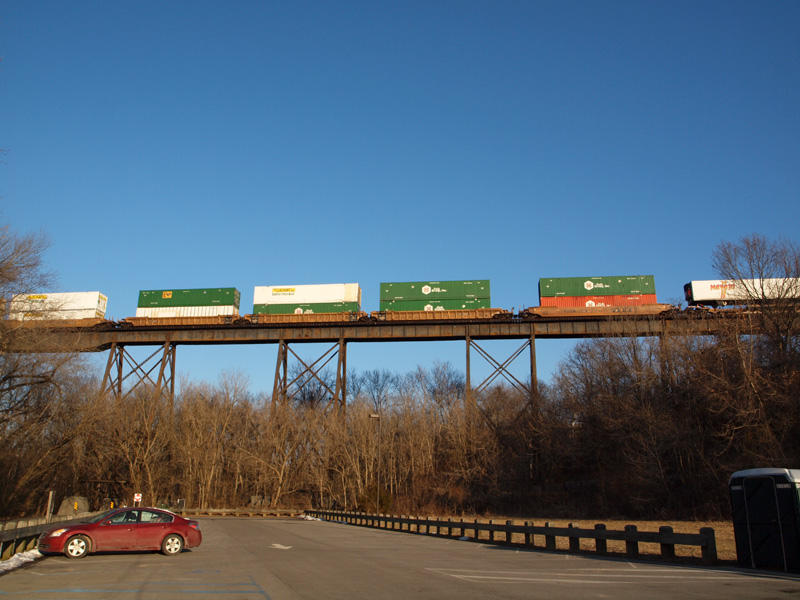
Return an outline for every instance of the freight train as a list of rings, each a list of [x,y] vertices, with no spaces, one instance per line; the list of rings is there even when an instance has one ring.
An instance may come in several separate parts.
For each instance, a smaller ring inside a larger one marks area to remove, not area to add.
[[[540,305],[525,308],[516,313],[491,306],[489,280],[392,282],[380,284],[380,311],[361,311],[361,290],[358,283],[308,285],[255,286],[252,314],[239,315],[240,293],[234,288],[140,290],[136,316],[114,322],[105,320],[107,297],[99,292],[83,292],[18,295],[9,301],[6,318],[27,325],[140,327],[171,326],[294,324],[395,321],[399,322],[440,320],[490,319],[584,318],[624,316],[657,316],[681,311],[678,306],[657,302],[653,275],[638,276],[544,278],[539,280]],[[768,299],[790,298],[800,301],[800,278],[741,281],[691,281],[683,287],[689,307],[713,309],[720,306],[744,306],[753,297]]]

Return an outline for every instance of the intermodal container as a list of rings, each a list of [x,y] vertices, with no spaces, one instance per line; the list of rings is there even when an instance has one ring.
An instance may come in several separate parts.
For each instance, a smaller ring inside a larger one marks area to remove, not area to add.
[[[230,305],[222,306],[184,306],[162,307],[137,307],[135,317],[161,318],[194,318],[205,317],[238,316],[239,312],[238,307]]]
[[[401,300],[420,300],[432,298],[443,299],[490,298],[490,280],[458,280],[456,281],[426,281],[404,282],[381,282],[380,287],[380,301]]]
[[[361,300],[361,290],[358,283],[339,283],[337,284],[285,285],[277,286],[255,286],[254,291],[254,305],[258,306],[263,305],[286,304],[296,305],[311,304],[340,303],[356,303],[360,308]]]
[[[548,297],[569,296],[573,297],[580,296],[626,296],[656,294],[654,275],[640,275],[638,276],[611,276],[589,277],[543,278],[539,279],[539,298]]]
[[[104,318],[107,305],[107,296],[98,291],[89,292],[41,293],[16,295],[10,300],[8,318],[15,320],[65,320],[95,318]]]
[[[329,302],[327,303],[316,303],[254,304],[254,314],[305,314],[328,313],[357,312],[361,309],[358,302]]]
[[[430,311],[453,310],[466,310],[484,308],[490,308],[490,300],[486,298],[442,299],[437,299],[432,298],[425,300],[389,300],[380,302],[380,311]]]
[[[540,305],[546,307],[559,307],[566,308],[587,307],[585,308],[600,307],[625,306],[637,306],[655,304],[657,303],[656,294],[642,294],[638,295],[576,296],[567,296],[549,297],[545,296],[540,298]]]
[[[235,288],[201,288],[193,289],[140,290],[137,308],[164,308],[187,307],[234,307],[238,313],[240,301],[240,292]],[[182,316],[213,316],[211,315],[187,315]]]
[[[762,300],[797,299],[800,295],[800,279],[794,278],[765,278],[759,279],[725,280],[697,280],[691,281],[684,286],[686,300],[691,305],[712,305],[721,306],[735,304],[745,304],[749,301]]]

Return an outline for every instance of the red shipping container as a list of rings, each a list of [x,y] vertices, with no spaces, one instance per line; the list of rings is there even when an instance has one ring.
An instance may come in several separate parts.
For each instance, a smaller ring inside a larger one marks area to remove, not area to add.
[[[656,294],[642,294],[640,295],[622,295],[600,296],[570,296],[548,297],[540,297],[540,305],[543,306],[571,308],[584,307],[630,306],[636,306],[657,304]]]

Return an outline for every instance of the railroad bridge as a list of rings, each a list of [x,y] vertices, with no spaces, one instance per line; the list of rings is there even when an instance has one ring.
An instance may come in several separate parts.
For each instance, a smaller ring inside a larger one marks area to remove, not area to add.
[[[121,397],[148,382],[171,399],[174,395],[176,350],[181,345],[278,344],[272,401],[291,399],[309,382],[316,381],[329,393],[329,404],[345,406],[347,397],[347,345],[351,343],[461,340],[465,342],[466,391],[468,399],[501,377],[515,389],[536,398],[536,338],[562,339],[678,335],[715,335],[735,323],[748,326],[753,314],[743,310],[698,311],[677,309],[657,315],[597,315],[541,316],[503,314],[490,318],[449,319],[443,313],[406,321],[369,319],[360,321],[299,323],[259,323],[242,320],[213,324],[160,325],[105,321],[88,327],[23,327],[22,331],[35,332],[37,352],[109,352],[103,379],[103,391]],[[521,345],[509,356],[499,360],[478,343],[485,340],[521,340]],[[327,350],[313,362],[306,363],[292,349],[293,344],[328,343]],[[471,362],[473,350],[489,363],[493,371],[476,386],[471,380]],[[529,363],[530,383],[521,382],[509,370],[510,363],[527,354]],[[320,372],[336,358],[336,379],[332,389],[320,376]],[[128,347],[152,346],[153,352],[142,361],[135,360]],[[287,365],[291,357],[301,364],[300,374],[289,380]],[[7,331],[10,350],[14,350],[14,333]],[[123,384],[128,380],[132,383],[124,391]]]

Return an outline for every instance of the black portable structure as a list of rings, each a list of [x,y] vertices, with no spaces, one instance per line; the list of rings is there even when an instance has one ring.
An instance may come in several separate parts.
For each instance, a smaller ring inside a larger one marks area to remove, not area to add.
[[[742,566],[754,568],[775,569],[790,572],[800,572],[800,469],[774,468],[758,468],[734,472],[730,479],[729,486],[738,563]]]

